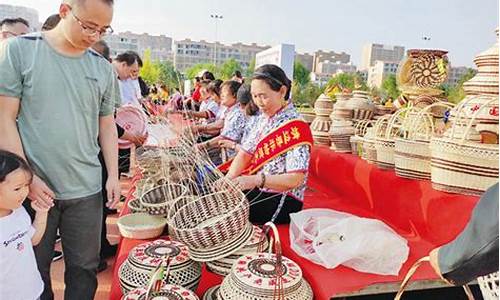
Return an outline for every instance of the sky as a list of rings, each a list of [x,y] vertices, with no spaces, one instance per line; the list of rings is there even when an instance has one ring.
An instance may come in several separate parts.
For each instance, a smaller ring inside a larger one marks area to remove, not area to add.
[[[265,45],[276,45],[282,43],[294,44],[298,52],[312,52],[319,49],[339,52],[344,51],[351,54],[351,61],[356,65],[360,65],[362,48],[365,43],[378,43],[404,46],[408,49],[413,48],[432,48],[448,50],[451,64],[455,66],[474,66],[473,61],[474,56],[494,44],[496,39],[495,30],[498,26],[498,0],[285,0],[115,0],[115,15],[112,25],[116,32],[129,31],[139,33],[164,34],[175,39],[190,38],[196,40],[214,41],[216,37],[215,19],[209,18],[211,14],[223,15],[223,19],[218,21],[217,30],[217,40],[226,43],[244,42]],[[2,4],[10,4],[31,7],[39,11],[41,22],[52,13],[57,11],[60,0],[2,0]],[[429,41],[422,40],[423,36],[430,37]]]

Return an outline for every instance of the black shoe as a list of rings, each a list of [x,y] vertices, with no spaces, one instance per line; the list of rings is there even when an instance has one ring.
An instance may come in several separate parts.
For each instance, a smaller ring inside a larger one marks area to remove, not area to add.
[[[115,255],[117,251],[117,245],[110,245],[106,247],[105,246],[102,250],[101,248],[101,260],[115,256]]]
[[[59,260],[63,258],[63,252],[55,250],[54,251],[53,257],[52,261],[54,262]]]
[[[105,260],[101,260],[99,263],[99,264],[97,268],[97,273],[99,273],[107,269],[108,265],[106,261]]]

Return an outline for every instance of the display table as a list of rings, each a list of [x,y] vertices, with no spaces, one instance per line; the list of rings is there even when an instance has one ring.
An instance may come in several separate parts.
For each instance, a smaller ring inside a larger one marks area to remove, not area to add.
[[[479,198],[445,193],[433,190],[430,181],[409,180],[397,177],[393,171],[383,171],[351,154],[338,154],[325,147],[316,147],[312,149],[308,187],[304,201],[304,208],[328,208],[353,214],[358,216],[379,219],[391,227],[399,234],[408,240],[410,251],[409,258],[400,271],[399,276],[383,276],[357,272],[349,268],[341,266],[334,269],[327,269],[298,256],[290,247],[288,226],[278,226],[283,246],[283,254],[298,263],[302,268],[304,276],[312,286],[316,300],[321,300],[339,296],[356,295],[395,291],[411,265],[418,259],[427,255],[430,250],[453,239],[466,225],[472,210]],[[110,299],[118,300],[121,296],[117,274],[118,269],[132,247],[146,241],[123,238],[120,243],[115,265]],[[417,283],[409,288],[431,288],[445,286],[427,264],[418,270],[413,279]],[[200,297],[206,289],[221,282],[221,277],[208,272],[204,269],[201,282],[197,292]]]

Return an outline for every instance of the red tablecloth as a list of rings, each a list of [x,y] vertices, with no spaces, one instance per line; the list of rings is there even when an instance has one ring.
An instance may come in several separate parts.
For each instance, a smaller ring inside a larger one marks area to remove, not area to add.
[[[390,226],[408,241],[410,248],[409,258],[402,268],[399,276],[384,276],[362,273],[341,266],[331,270],[315,264],[297,255],[290,247],[288,226],[279,226],[280,236],[283,241],[283,254],[301,265],[305,279],[312,285],[316,300],[328,299],[339,293],[352,292],[375,283],[389,283],[400,282],[411,265],[418,259],[428,254],[429,250],[451,240],[463,229],[478,198],[445,193],[433,190],[430,182],[404,179],[396,176],[393,171],[383,171],[351,154],[337,154],[325,147],[313,147],[311,158],[309,182],[304,202],[304,208],[329,208],[354,214],[359,216],[380,219]],[[144,241],[137,240],[122,239],[117,256],[110,299],[120,299],[121,295],[117,275],[118,267],[126,257],[131,248]],[[209,287],[220,283],[222,278],[204,270],[198,292],[200,296]],[[415,275],[413,280],[438,279],[430,267],[426,265],[419,269]]]

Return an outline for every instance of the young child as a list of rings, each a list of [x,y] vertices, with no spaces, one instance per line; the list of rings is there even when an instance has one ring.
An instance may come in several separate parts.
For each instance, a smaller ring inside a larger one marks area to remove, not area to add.
[[[38,299],[43,290],[43,282],[39,273],[34,255],[33,246],[39,243],[45,231],[49,207],[41,203],[33,202],[31,204],[36,213],[33,225],[28,214],[22,205],[29,192],[29,187],[33,174],[27,163],[20,157],[10,152],[0,150],[0,271],[0,299]]]

